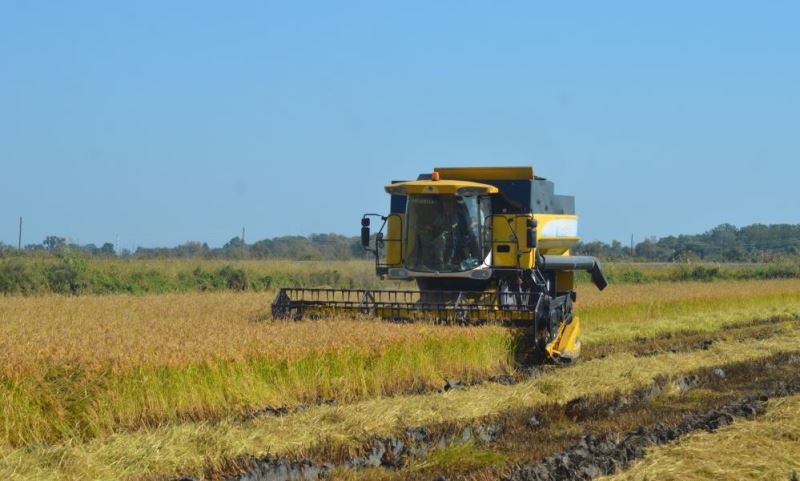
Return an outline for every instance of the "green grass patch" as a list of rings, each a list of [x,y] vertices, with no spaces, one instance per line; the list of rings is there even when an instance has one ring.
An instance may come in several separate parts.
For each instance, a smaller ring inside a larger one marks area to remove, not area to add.
[[[157,259],[92,257],[79,251],[67,249],[54,254],[0,256],[0,294],[27,295],[52,293],[76,295],[80,294],[153,293],[232,290],[257,292],[291,286],[300,287],[369,288],[413,288],[414,284],[395,281],[381,281],[375,276],[374,262],[366,260],[296,261],[282,260],[212,260],[196,258]],[[800,261],[782,261],[770,263],[603,263],[604,269],[611,284],[637,284],[657,282],[672,282],[740,280],[800,279]],[[589,283],[588,273],[577,272],[578,283]]]
[[[449,471],[468,471],[508,462],[508,457],[485,446],[478,446],[474,441],[464,443],[454,444],[446,447],[433,450],[423,461],[409,463],[408,470]]]

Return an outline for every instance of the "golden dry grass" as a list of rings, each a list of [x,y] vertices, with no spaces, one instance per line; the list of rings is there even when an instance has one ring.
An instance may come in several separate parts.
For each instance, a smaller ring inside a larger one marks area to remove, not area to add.
[[[265,419],[244,425],[234,420],[237,414],[252,408],[332,397],[347,402],[439,385],[444,377],[480,376],[511,369],[512,334],[498,327],[465,328],[424,325],[402,325],[343,319],[297,323],[265,320],[272,294],[235,293],[143,295],[76,296],[6,297],[0,303],[0,411],[2,415],[0,475],[18,468],[33,478],[48,477],[74,479],[174,472],[181,466],[195,467],[238,454],[290,449],[309,445],[309,431],[349,439],[362,432],[381,432],[398,423],[427,422],[464,417],[553,396],[576,395],[582,390],[631,386],[653,374],[606,376],[602,370],[574,385],[556,375],[519,392],[493,386],[468,391],[478,396],[475,402],[465,398],[401,397],[391,400],[382,399],[331,410],[310,410],[308,418],[290,416],[306,434],[282,424],[290,419]],[[677,330],[715,330],[726,324],[775,315],[800,316],[800,280],[613,286],[601,294],[584,285],[579,295],[585,342],[612,342]],[[639,364],[623,354],[613,356],[625,370],[638,373]],[[575,367],[586,373],[598,364],[592,362]],[[746,355],[757,355],[755,346]]]
[[[39,369],[41,364],[61,361],[78,362],[87,368],[117,371],[145,366],[179,366],[218,360],[241,361],[257,357],[292,360],[317,353],[346,350],[379,351],[386,345],[432,337],[441,338],[469,335],[469,330],[433,326],[354,322],[346,320],[295,323],[287,322],[256,322],[267,317],[274,293],[225,293],[154,294],[149,296],[119,295],[71,297],[53,296],[4,298],[0,304],[0,361],[4,372],[28,372]],[[800,300],[800,280],[703,283],[671,283],[613,286],[600,293],[587,285],[580,289],[578,308],[586,327],[628,321],[632,323],[705,311],[731,311],[755,305],[778,308]]]
[[[280,418],[263,417],[244,423],[231,419],[213,423],[200,422],[144,429],[130,433],[121,433],[84,442],[75,441],[54,446],[30,446],[14,449],[8,447],[0,449],[0,478],[9,479],[134,479],[153,474],[172,476],[184,473],[197,473],[205,466],[213,466],[237,455],[299,452],[324,438],[353,443],[367,435],[389,434],[402,427],[466,419],[492,414],[514,407],[533,406],[549,402],[564,402],[577,396],[626,391],[651,383],[656,376],[674,376],[687,371],[729,363],[759,359],[779,352],[800,350],[800,335],[759,340],[715,343],[710,349],[681,354],[666,354],[644,358],[621,354],[578,364],[568,370],[557,370],[526,382],[511,386],[488,384],[466,390],[435,394],[372,399],[344,406],[320,406]]]
[[[146,295],[126,295],[71,297],[54,296],[5,298],[0,307],[0,412],[4,413],[0,442],[13,445],[97,437],[116,430],[187,421],[211,420],[265,406],[312,402],[319,398],[335,398],[343,402],[440,386],[446,377],[469,378],[512,370],[513,334],[498,327],[463,328],[422,324],[402,325],[376,321],[340,319],[302,322],[264,321],[271,295],[226,293]],[[715,330],[724,325],[769,315],[800,316],[800,281],[704,283],[632,285],[630,291],[609,289],[607,298],[588,291],[582,310],[585,342],[612,342],[677,330]],[[631,298],[648,300],[632,304]]]
[[[786,294],[790,295],[800,293],[800,279],[782,280],[734,281],[631,284],[611,284],[604,291],[599,291],[591,286],[580,286],[578,290],[578,299],[576,305],[583,309],[598,310],[602,312],[619,308],[623,306],[636,305],[650,306],[651,314],[655,315],[659,312],[656,307],[679,302],[683,304],[698,301],[706,302],[720,300],[731,300],[739,298],[750,299],[758,296]]]
[[[626,470],[612,476],[601,478],[605,481],[690,481],[718,480],[735,481],[741,480],[789,481],[792,471],[800,471],[800,394],[789,397],[770,400],[766,414],[753,420],[738,420],[733,424],[713,433],[702,432],[693,434],[675,443],[649,449],[645,457]]]
[[[193,419],[214,419],[222,415],[270,405],[297,404],[325,397],[345,401],[441,385],[445,376],[468,378],[505,372],[510,369],[511,336],[499,327],[481,328],[386,324],[376,321],[332,320],[302,323],[261,321],[270,299],[266,296],[217,293],[149,296],[65,297],[57,296],[8,298],[0,306],[0,411],[3,415],[0,443],[52,442],[73,437],[84,439],[121,429]]]
[[[404,325],[361,320],[338,319],[303,322],[266,321],[273,295],[225,292],[152,295],[148,296],[121,295],[72,297],[56,296],[5,298],[0,306],[0,359],[2,372],[28,372],[39,369],[41,365],[62,361],[79,363],[89,369],[117,372],[145,366],[182,366],[218,360],[241,362],[257,357],[291,361],[315,354],[341,351],[382,352],[386,346],[432,338],[443,339],[462,338],[484,333],[485,329],[447,327],[421,324]]]

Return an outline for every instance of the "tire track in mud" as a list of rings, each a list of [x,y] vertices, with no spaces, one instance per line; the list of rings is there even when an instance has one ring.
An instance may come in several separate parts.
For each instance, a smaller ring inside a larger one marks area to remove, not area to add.
[[[631,353],[636,357],[653,356],[669,352],[674,353],[685,353],[708,348],[717,342],[732,340],[741,341],[752,339],[765,339],[784,333],[787,326],[800,326],[800,318],[771,317],[726,325],[720,331],[710,332],[687,330],[664,333],[656,336],[635,338],[631,340],[608,343],[585,344],[578,362],[604,358],[619,352]],[[553,369],[561,369],[570,367],[572,363],[551,363],[537,366],[522,366],[513,373],[491,375],[485,378],[459,379],[454,378],[446,379],[440,388],[419,389],[401,394],[434,394],[456,389],[464,389],[486,383],[496,383],[504,385],[512,385],[529,380]],[[238,416],[238,422],[247,422],[262,416],[271,416],[280,417],[301,412],[315,406],[333,406],[341,404],[335,399],[320,399],[312,403],[305,403],[294,405],[266,406],[248,411]]]
[[[540,463],[522,466],[512,475],[502,478],[505,481],[547,481],[570,480],[590,480],[624,469],[634,460],[644,457],[646,448],[676,440],[694,431],[703,430],[711,432],[734,422],[735,418],[752,418],[764,412],[766,401],[770,398],[787,395],[799,391],[798,386],[792,386],[792,391],[766,391],[757,398],[745,398],[708,411],[704,413],[689,415],[676,425],[668,425],[660,423],[648,428],[643,427],[623,435],[616,433],[608,433],[600,436],[590,435],[585,436],[576,444],[564,451],[550,455]]]
[[[590,479],[622,469],[633,460],[643,456],[646,447],[668,442],[700,429],[712,431],[742,417],[747,418],[763,413],[765,400],[800,392],[800,353],[783,353],[752,362],[736,363],[698,370],[669,379],[660,378],[650,385],[632,392],[574,398],[566,403],[516,409],[465,423],[450,423],[407,429],[401,436],[373,438],[354,456],[349,449],[330,443],[315,446],[305,458],[279,457],[243,457],[232,461],[223,472],[207,473],[208,478],[244,481],[283,481],[327,479],[337,469],[383,468],[397,474],[397,479],[455,479],[465,474],[457,469],[438,472],[434,470],[402,471],[410,460],[424,459],[435,450],[466,443],[473,443],[505,454],[513,461],[502,466],[492,466],[469,474],[469,480],[502,479],[509,481],[538,481],[562,479]],[[563,429],[565,421],[572,424],[573,429]],[[699,399],[692,398],[692,389],[701,395]]]

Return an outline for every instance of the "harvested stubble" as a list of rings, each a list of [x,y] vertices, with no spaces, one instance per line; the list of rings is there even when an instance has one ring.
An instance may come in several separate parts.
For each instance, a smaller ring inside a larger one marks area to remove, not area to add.
[[[0,476],[21,478],[54,479],[133,478],[158,474],[168,477],[186,473],[196,474],[244,454],[262,455],[268,452],[275,454],[291,452],[301,453],[321,439],[357,443],[368,433],[372,435],[390,434],[403,427],[475,418],[514,408],[554,402],[564,402],[577,396],[629,391],[650,384],[656,376],[671,376],[697,369],[735,362],[754,360],[781,352],[800,350],[800,336],[716,343],[710,349],[681,354],[666,354],[643,358],[619,354],[561,369],[526,382],[511,386],[488,384],[465,390],[436,394],[374,399],[343,406],[321,406],[283,417],[261,417],[245,423],[227,418],[213,424],[202,422],[144,429],[131,433],[122,433],[82,443],[75,442],[49,447],[31,446],[4,450]]]
[[[644,459],[633,465],[630,469],[602,479],[606,481],[638,481],[647,480],[680,481],[702,481],[710,479],[735,481],[740,479],[771,481],[778,480],[789,480],[793,472],[800,472],[800,395],[771,400],[768,405],[766,414],[751,421],[740,421],[713,433],[700,432],[676,443],[650,449]]]
[[[590,473],[601,473],[620,462],[642,457],[644,452],[627,450],[654,442],[660,443],[698,429],[714,429],[731,421],[730,414],[740,421],[763,407],[756,399],[763,396],[780,398],[800,389],[800,374],[796,367],[799,358],[793,354],[780,354],[756,360],[701,369],[670,379],[661,379],[646,388],[631,392],[579,397],[564,404],[551,403],[535,407],[511,410],[487,418],[413,428],[409,437],[374,439],[365,445],[365,452],[374,453],[377,446],[383,445],[388,452],[383,459],[387,467],[354,470],[348,467],[353,458],[343,457],[330,447],[311,457],[317,463],[327,462],[337,467],[331,478],[337,480],[428,481],[439,477],[477,481],[505,479],[583,479]],[[653,437],[629,439],[626,433],[641,431],[652,433]],[[251,469],[260,462],[250,457],[240,463]],[[626,439],[630,441],[625,448],[612,446]],[[758,462],[765,463],[769,458],[768,454]],[[781,456],[775,456],[774,461],[781,461]],[[475,446],[476,434],[480,442]]]

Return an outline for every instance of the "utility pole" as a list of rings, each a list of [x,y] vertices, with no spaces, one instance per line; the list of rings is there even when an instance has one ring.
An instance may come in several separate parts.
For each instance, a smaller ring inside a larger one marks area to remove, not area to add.
[[[22,242],[22,228],[23,220],[22,216],[20,216],[19,220],[19,224],[18,243],[18,250],[21,250]]]
[[[241,240],[243,245],[245,244],[245,228],[243,225],[242,230]]]
[[[631,234],[630,249],[631,257],[634,257],[634,236],[635,235]]]

